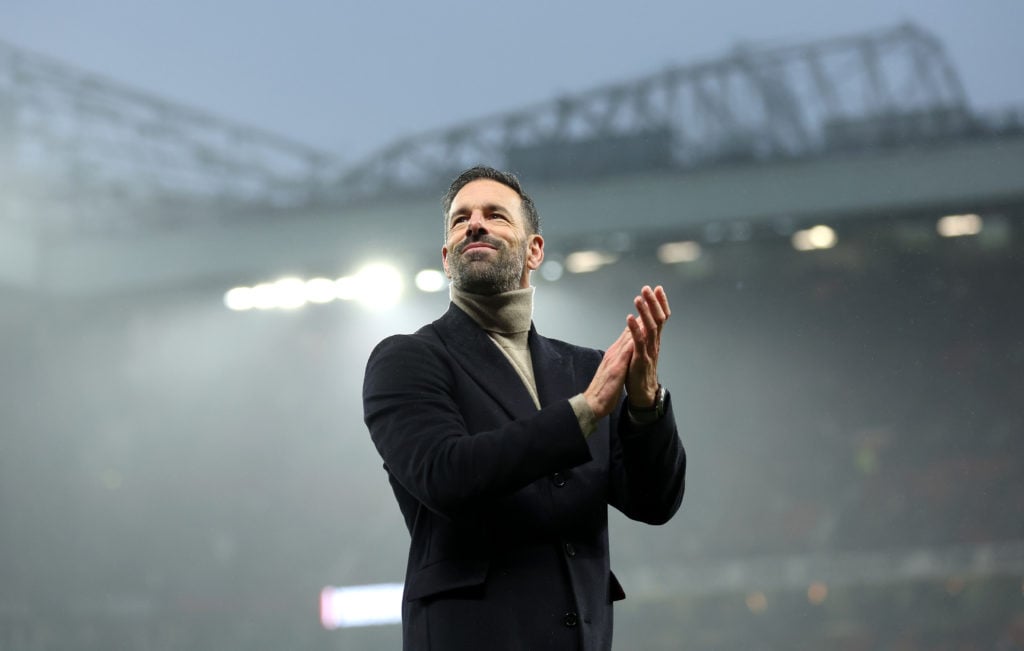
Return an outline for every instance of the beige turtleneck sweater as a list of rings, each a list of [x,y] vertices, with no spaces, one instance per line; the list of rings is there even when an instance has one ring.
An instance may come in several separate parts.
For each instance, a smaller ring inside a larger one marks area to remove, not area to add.
[[[450,286],[451,301],[466,313],[486,332],[508,359],[522,380],[539,410],[540,405],[528,342],[528,337],[532,320],[534,291],[533,287],[487,296],[467,293]],[[589,436],[596,428],[597,418],[581,392],[568,400],[578,420],[584,436]]]

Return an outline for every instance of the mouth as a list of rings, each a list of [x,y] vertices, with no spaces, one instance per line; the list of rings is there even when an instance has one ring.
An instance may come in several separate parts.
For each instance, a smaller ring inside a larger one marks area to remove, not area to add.
[[[471,251],[480,250],[496,250],[494,246],[491,245],[484,242],[475,242],[466,245],[462,248],[461,253],[467,253]]]

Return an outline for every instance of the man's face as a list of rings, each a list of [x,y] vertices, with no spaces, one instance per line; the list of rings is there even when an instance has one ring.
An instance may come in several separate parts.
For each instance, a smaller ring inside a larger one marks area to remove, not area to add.
[[[442,251],[444,269],[456,288],[474,294],[489,295],[529,287],[529,271],[538,268],[543,258],[543,239],[537,234],[527,234],[525,217],[522,213],[521,198],[513,189],[501,183],[487,179],[479,179],[466,184],[456,195],[447,216],[447,239]]]

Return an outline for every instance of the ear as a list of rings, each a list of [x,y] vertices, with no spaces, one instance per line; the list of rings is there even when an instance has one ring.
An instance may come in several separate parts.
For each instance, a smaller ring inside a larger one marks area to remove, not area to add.
[[[541,235],[537,234],[529,235],[529,240],[527,250],[526,264],[528,269],[532,271],[538,269],[544,258],[544,241]]]
[[[451,280],[451,274],[449,270],[449,266],[447,258],[448,256],[448,250],[447,246],[443,246],[441,251],[442,255],[442,261],[444,270],[447,277]]]

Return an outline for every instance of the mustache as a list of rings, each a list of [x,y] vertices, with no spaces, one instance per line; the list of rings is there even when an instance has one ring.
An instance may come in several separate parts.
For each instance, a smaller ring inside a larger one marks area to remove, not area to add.
[[[498,239],[485,234],[477,237],[467,237],[456,249],[456,253],[462,253],[466,247],[472,244],[484,243],[491,246],[497,250],[501,250],[503,247],[503,243]]]

